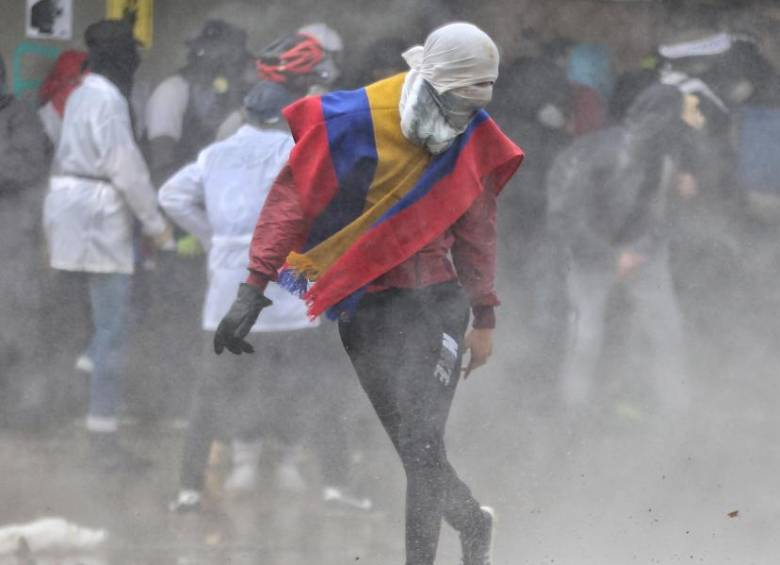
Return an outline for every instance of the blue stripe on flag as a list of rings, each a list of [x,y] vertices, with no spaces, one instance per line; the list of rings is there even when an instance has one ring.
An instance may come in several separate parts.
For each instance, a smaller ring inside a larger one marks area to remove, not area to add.
[[[340,91],[322,95],[321,100],[327,131],[330,152],[340,189],[312,227],[305,250],[311,248],[349,224],[364,212],[367,194],[373,180],[378,160],[373,125],[368,98],[364,89],[349,91]]]

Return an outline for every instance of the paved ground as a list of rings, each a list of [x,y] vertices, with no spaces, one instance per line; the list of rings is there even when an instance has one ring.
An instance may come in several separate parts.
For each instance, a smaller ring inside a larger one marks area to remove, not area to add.
[[[495,360],[460,386],[453,410],[447,440],[452,461],[479,499],[496,507],[495,565],[601,565],[697,563],[747,565],[773,565],[780,562],[780,443],[776,431],[780,426],[776,317],[765,311],[760,294],[745,312],[744,319],[757,318],[751,331],[712,330],[720,342],[700,337],[689,344],[693,405],[685,415],[659,415],[650,388],[630,365],[615,365],[605,375],[599,398],[587,413],[571,414],[558,405],[555,380],[530,371],[524,341],[512,320],[503,319]],[[403,474],[376,421],[367,419],[360,436],[368,438],[362,464],[355,469],[359,485],[374,498],[376,510],[370,513],[337,511],[319,500],[318,472],[313,454],[303,464],[311,486],[304,494],[287,494],[275,485],[272,453],[261,464],[263,479],[256,495],[239,500],[224,497],[219,487],[224,468],[211,469],[209,502],[201,515],[171,516],[164,507],[176,489],[176,472],[183,433],[167,424],[125,426],[121,432],[137,451],[149,454],[156,463],[144,476],[104,476],[90,469],[85,431],[75,423],[34,435],[0,429],[0,525],[29,521],[44,516],[61,516],[85,526],[108,529],[110,540],[100,553],[85,556],[35,555],[38,565],[61,563],[160,564],[398,565],[402,562]],[[437,564],[459,563],[458,539],[445,527]],[[17,564],[14,558],[0,559],[0,565]]]
[[[681,418],[655,418],[637,396],[624,401],[614,396],[591,413],[568,418],[550,398],[551,384],[529,377],[521,379],[510,364],[498,362],[463,385],[455,404],[449,438],[452,459],[480,498],[496,507],[499,517],[496,538],[496,565],[700,563],[748,565],[777,563],[780,547],[777,526],[780,515],[780,453],[776,431],[780,418],[775,410],[778,387],[773,370],[756,368],[762,357],[745,356],[740,362],[698,375],[693,411]],[[89,469],[84,432],[75,424],[43,435],[0,432],[0,523],[22,522],[50,514],[110,531],[110,542],[99,554],[66,561],[62,556],[39,556],[38,563],[195,564],[243,563],[293,565],[362,563],[392,565],[402,563],[402,475],[378,429],[370,430],[377,440],[360,469],[362,487],[374,492],[377,511],[370,513],[334,511],[319,500],[315,465],[310,459],[303,465],[312,485],[306,494],[287,494],[276,488],[270,460],[262,466],[264,481],[256,496],[230,501],[219,493],[220,466],[212,470],[212,498],[201,515],[175,516],[165,512],[165,502],[174,490],[181,432],[163,425],[148,429],[135,425],[122,431],[137,450],[152,454],[156,466],[144,476],[103,476]],[[457,538],[445,529],[438,563],[458,563]]]

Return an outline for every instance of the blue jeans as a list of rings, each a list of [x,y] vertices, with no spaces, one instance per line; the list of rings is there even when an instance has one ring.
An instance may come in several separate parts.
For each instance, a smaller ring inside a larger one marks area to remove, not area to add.
[[[118,273],[88,273],[87,277],[94,332],[88,351],[94,363],[94,371],[91,378],[89,412],[88,416],[106,419],[116,418],[121,401],[121,377],[125,366],[127,317],[130,283],[130,275]]]

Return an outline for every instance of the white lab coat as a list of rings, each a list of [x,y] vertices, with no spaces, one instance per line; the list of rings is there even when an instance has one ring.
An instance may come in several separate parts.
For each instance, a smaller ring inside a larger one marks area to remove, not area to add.
[[[91,74],[84,78],[82,85],[72,93],[66,104],[60,137],[55,154],[49,188],[44,205],[44,225],[49,246],[50,263],[53,268],[71,271],[132,273],[134,264],[133,245],[133,215],[139,220],[145,234],[155,236],[164,232],[167,224],[157,207],[155,191],[150,181],[147,166],[134,140],[127,102],[115,85],[101,75]]]
[[[199,154],[197,161],[182,168],[165,183],[159,193],[160,204],[169,216],[180,226],[197,237],[209,252],[208,260],[209,284],[203,310],[203,330],[214,331],[236,297],[239,284],[247,279],[250,242],[258,216],[274,181],[287,159],[294,142],[289,133],[244,125],[236,133],[224,140],[210,145]],[[273,282],[269,284],[264,294],[275,303],[263,311],[253,328],[252,332],[285,331],[314,327],[319,323],[308,319],[304,302]]]

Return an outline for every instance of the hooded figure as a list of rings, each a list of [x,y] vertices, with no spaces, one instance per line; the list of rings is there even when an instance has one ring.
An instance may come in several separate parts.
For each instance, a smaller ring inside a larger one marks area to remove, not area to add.
[[[338,319],[342,341],[362,386],[399,455],[407,476],[406,564],[433,565],[442,519],[460,533],[464,565],[489,565],[493,514],[480,506],[447,459],[444,436],[448,413],[460,377],[463,352],[471,352],[466,374],[485,363],[493,346],[494,308],[499,302],[494,289],[496,240],[495,221],[497,195],[521,163],[523,152],[505,136],[483,109],[490,101],[499,63],[498,49],[488,35],[470,23],[452,23],[433,31],[422,46],[413,47],[403,55],[412,70],[352,91],[341,91],[301,99],[284,110],[296,142],[260,213],[250,248],[249,277],[215,332],[214,351],[240,354],[254,351],[244,338],[263,309],[272,303],[263,293],[269,282],[278,278],[281,285],[304,296],[312,316],[326,311],[331,319]],[[474,315],[473,329],[467,333],[469,306]]]
[[[572,140],[567,128],[571,114],[571,88],[564,72],[551,56],[543,55],[532,57],[522,57],[504,69],[496,88],[496,104],[492,105],[492,113],[512,138],[524,140],[523,148],[531,158],[524,163],[522,173],[513,179],[511,189],[504,192],[499,213],[499,239],[505,268],[499,272],[504,275],[507,290],[511,289],[506,298],[511,307],[524,314],[512,320],[518,327],[518,342],[524,342],[523,349],[527,354],[514,356],[519,370],[537,374],[554,374],[559,356],[550,354],[550,348],[560,343],[563,303],[559,289],[562,278],[545,231],[547,199],[546,175],[555,156]]]
[[[550,232],[569,256],[567,272],[570,305],[574,312],[569,337],[570,344],[563,370],[563,395],[572,407],[580,406],[588,400],[590,386],[602,348],[605,310],[609,293],[616,282],[622,283],[635,303],[635,316],[647,333],[653,355],[649,364],[660,402],[667,409],[681,408],[687,402],[681,343],[681,323],[668,266],[668,202],[677,181],[681,162],[690,152],[687,146],[691,128],[701,129],[704,120],[698,109],[698,98],[684,94],[672,86],[655,84],[643,92],[631,106],[622,125],[583,136],[555,159],[548,178]]]
[[[138,44],[128,23],[122,20],[104,20],[89,26],[85,32],[84,39],[88,49],[87,67],[90,71],[101,75],[108,79],[118,88],[125,98],[129,100],[132,87],[133,77],[140,64],[140,56],[138,52]]]
[[[424,146],[434,155],[444,152],[459,135],[463,133],[478,110],[486,107],[492,97],[493,84],[498,77],[499,59],[498,49],[490,37],[474,25],[466,23],[456,23],[444,26],[430,34],[423,46],[416,46],[405,52],[403,56],[410,68],[404,83],[399,106],[402,130],[405,137],[414,143]]]
[[[48,243],[50,264],[53,269],[69,272],[89,287],[94,333],[88,352],[92,369],[87,427],[95,448],[93,458],[96,465],[109,469],[140,466],[141,460],[120,447],[117,441],[118,413],[121,401],[130,277],[135,267],[133,244],[134,220],[138,221],[144,234],[160,246],[171,244],[170,229],[156,205],[156,195],[144,160],[136,144],[128,101],[133,75],[139,61],[136,44],[129,26],[125,22],[105,20],[89,25],[84,37],[89,49],[89,73],[68,98],[44,207],[44,222]]]

